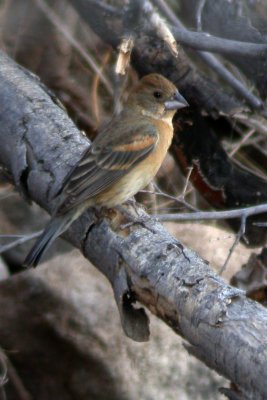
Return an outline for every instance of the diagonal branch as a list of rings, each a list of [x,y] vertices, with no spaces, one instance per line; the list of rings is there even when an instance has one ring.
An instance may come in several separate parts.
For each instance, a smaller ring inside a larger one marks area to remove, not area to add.
[[[227,39],[215,36],[205,32],[200,32],[190,31],[184,27],[180,21],[174,16],[171,10],[164,0],[153,0],[153,2],[166,17],[174,24],[171,28],[175,37],[180,44],[199,50],[223,54],[232,55],[239,57],[248,57],[252,58],[255,57],[266,56],[267,52],[267,43],[253,43],[235,40]]]
[[[234,55],[237,57],[263,57],[267,54],[266,49],[267,43],[260,44],[240,42],[232,40],[215,37],[203,32],[192,32],[188,31],[166,3],[165,0],[154,0],[154,2],[174,26],[172,30],[177,41],[182,44],[197,50],[196,55],[210,68],[217,73],[217,75],[233,88],[238,95],[244,98],[253,109],[261,109],[263,105],[262,101],[255,95],[238,79],[212,54],[208,53],[211,52],[220,53],[226,55]]]
[[[148,318],[143,309],[136,309],[132,305],[137,299],[181,335],[191,344],[191,352],[207,364],[232,381],[241,392],[243,399],[255,398],[264,399],[267,395],[266,381],[267,377],[267,310],[260,305],[246,298],[244,293],[228,285],[213,273],[206,262],[171,236],[159,223],[147,217],[146,227],[137,225],[127,229],[121,229],[122,216],[114,211],[98,215],[92,209],[75,222],[67,234],[68,240],[81,250],[111,282],[117,302],[125,332],[136,340],[146,340],[148,336]],[[0,134],[1,146],[0,161],[9,173],[18,190],[48,210],[52,208],[50,198],[59,186],[68,170],[76,162],[87,142],[75,127],[61,108],[56,105],[39,81],[1,53],[0,58],[0,76],[1,94],[0,99],[1,115]],[[136,207],[138,215],[147,215],[140,208]]]
[[[171,29],[177,41],[181,44],[190,47],[194,49],[222,54],[233,55],[239,57],[248,57],[253,59],[255,57],[266,56],[267,50],[267,44],[263,43],[262,44],[242,42],[234,40],[217,37],[204,32],[200,32],[190,31],[184,28],[176,26],[172,26]]]

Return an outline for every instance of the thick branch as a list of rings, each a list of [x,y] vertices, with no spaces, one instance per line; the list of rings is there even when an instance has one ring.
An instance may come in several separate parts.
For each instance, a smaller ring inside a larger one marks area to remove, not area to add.
[[[145,340],[147,333],[147,318],[144,311],[134,309],[131,304],[137,299],[162,319],[191,344],[193,353],[208,365],[234,382],[241,391],[242,399],[264,399],[267,395],[266,381],[267,377],[267,311],[261,305],[247,299],[243,292],[226,285],[224,281],[215,275],[205,262],[166,232],[160,224],[148,218],[147,227],[135,226],[129,229],[121,229],[121,216],[115,212],[109,212],[106,218],[99,219],[94,212],[90,211],[77,221],[68,232],[68,238],[76,246],[107,276],[113,287],[126,333],[140,340]],[[18,67],[5,56],[1,54],[0,60],[1,110],[0,139],[2,144],[0,156],[0,162],[6,167],[18,189],[47,209],[51,209],[52,203],[48,200],[60,184],[64,176],[79,157],[87,142],[79,133],[62,109],[58,107],[36,79]],[[139,209],[138,214],[145,213]]]
[[[239,167],[229,159],[213,132],[220,132],[223,120],[216,122],[216,128],[212,128],[211,121],[202,116],[203,109],[213,117],[227,110],[225,114],[232,115],[242,106],[235,98],[228,95],[218,85],[198,73],[191,64],[181,49],[177,58],[173,57],[162,41],[154,37],[153,30],[147,36],[143,31],[137,32],[134,50],[132,56],[132,64],[140,76],[152,72],[161,73],[174,82],[192,107],[189,112],[189,118],[193,123],[181,124],[179,119],[175,125],[175,138],[172,148],[172,152],[186,174],[188,167],[195,166],[190,178],[194,185],[213,207],[222,209],[251,206],[257,204],[266,203],[266,196],[267,190],[265,180]],[[115,47],[121,34],[121,28],[120,18],[116,19],[106,18],[103,12],[94,10],[91,0],[69,0],[89,26],[104,40]],[[250,217],[247,222],[246,237],[248,245],[263,245],[266,240],[266,230],[252,224],[259,221],[257,217]],[[208,59],[212,65],[216,64],[227,79],[231,79],[226,69],[222,70],[213,55],[201,52],[200,57]],[[257,108],[260,104],[255,96],[250,93],[246,93],[249,100]],[[239,221],[231,220],[231,226],[236,230],[240,226]],[[183,26],[172,12],[172,22],[179,26]],[[241,92],[246,89],[237,83]],[[226,130],[232,129],[229,125]]]
[[[265,44],[250,43],[226,39],[214,36],[204,32],[197,32],[191,31],[174,26],[171,28],[174,35],[178,42],[189,47],[199,50],[218,53],[222,54],[233,55],[236,57],[255,57],[264,56],[267,52],[267,45]]]
[[[230,47],[234,53],[234,47],[236,50],[242,48],[242,52],[249,49],[251,50],[250,43],[229,41],[229,43],[225,43],[224,39],[212,37],[205,33],[201,32],[191,32],[186,29],[178,18],[169,7],[164,0],[154,0],[155,4],[157,4],[159,8],[174,26],[177,30],[185,35],[191,37],[192,42],[196,42],[198,44],[205,40],[206,35],[208,46],[195,46],[195,50],[203,50],[195,52],[197,56],[222,79],[232,87],[238,95],[244,98],[253,109],[260,109],[263,105],[260,99],[249,91],[250,90],[238,79],[213,55],[206,51],[216,51],[212,46],[216,43],[217,52],[220,53],[221,46],[229,51],[224,54],[231,54]],[[242,57],[242,55],[238,52],[234,55]],[[179,42],[179,38],[176,33],[175,37]],[[197,35],[193,38],[192,33]],[[180,44],[184,44],[181,40]],[[204,37],[201,39],[201,34]],[[188,46],[190,43],[188,40]],[[259,52],[257,56],[259,56]]]
[[[221,89],[218,89],[218,85],[199,73],[195,69],[181,48],[178,57],[173,57],[166,47],[163,41],[156,39],[155,30],[149,23],[145,30],[137,30],[134,50],[132,56],[132,64],[140,76],[153,72],[158,72],[170,78],[179,88],[190,104],[203,108],[212,115],[218,111],[223,111],[227,114],[232,114],[236,109],[243,108],[242,104],[237,100]],[[117,48],[123,33],[121,17],[108,18],[104,11],[94,8],[94,1],[88,0],[68,0],[78,12],[80,16],[101,39],[115,48]]]
[[[171,29],[175,37],[180,44],[199,50],[243,57],[257,57],[265,55],[267,52],[267,45],[264,43],[257,43],[241,41],[226,39],[208,34],[210,33],[202,32],[190,31],[181,26],[172,26]],[[90,1],[94,7],[98,7],[107,17],[122,17],[123,11],[115,7],[110,6],[103,2],[97,2],[90,0]],[[154,1],[161,11],[161,1]]]
[[[236,1],[218,0],[215,2],[212,0],[206,0],[201,15],[201,27],[205,32],[227,39],[253,43],[258,44],[266,44],[266,2],[261,2]],[[267,95],[267,83],[265,71],[266,71],[267,61],[266,53],[262,53],[258,58],[254,58],[253,62],[249,62],[247,58],[240,57],[236,55],[227,55],[228,59],[241,69],[250,80],[255,83],[260,94],[265,99]],[[199,3],[194,0],[181,1],[180,15],[184,22],[192,27],[196,27],[196,21],[194,17],[196,14],[196,8]],[[263,29],[259,29],[261,25]]]

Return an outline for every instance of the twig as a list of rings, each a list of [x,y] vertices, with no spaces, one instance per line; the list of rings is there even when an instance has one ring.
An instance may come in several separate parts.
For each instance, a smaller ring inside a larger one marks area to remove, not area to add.
[[[197,211],[197,209],[188,203],[182,198],[180,197],[176,197],[163,192],[154,191],[146,190],[141,190],[140,193],[145,193],[160,196],[164,197],[170,200],[170,201],[178,203],[181,207],[181,205],[188,209],[192,211]],[[169,203],[170,202],[166,203],[169,204]],[[163,215],[162,213],[161,215]]]
[[[243,42],[217,37],[204,32],[200,32],[190,31],[185,28],[181,22],[175,15],[171,9],[164,0],[153,0],[153,2],[159,9],[169,20],[175,26],[171,26],[171,29],[177,41],[181,44],[199,50],[243,57],[257,57],[265,55],[267,52],[267,44],[263,43],[262,44]]]
[[[248,127],[252,128],[265,135],[267,135],[267,129],[266,120],[260,118],[256,119],[257,118],[252,118],[251,116],[244,113],[237,113],[232,116],[233,119],[242,123]],[[221,115],[224,115],[222,112]]]
[[[243,97],[250,106],[255,109],[261,109],[263,105],[262,101],[258,97],[251,93],[245,85],[239,80],[213,55],[209,53],[201,51],[202,52],[198,52],[198,56],[210,67],[226,82],[234,89],[236,93]]]
[[[13,365],[10,360],[2,350],[0,348],[0,369],[1,367],[0,376],[0,390],[1,400],[5,400],[7,399],[6,394],[4,389],[4,385],[10,380],[14,386],[18,396],[17,399],[20,400],[30,400],[33,398],[30,394],[26,389],[22,381]]]
[[[140,341],[148,338],[148,319],[143,309],[138,309],[132,303],[137,300],[148,307],[185,339],[189,341],[197,356],[207,364],[232,381],[247,398],[267,398],[266,345],[267,310],[255,302],[247,299],[243,292],[228,285],[210,269],[206,262],[166,232],[160,224],[150,219],[142,210],[138,209],[138,215],[146,219],[145,225],[151,230],[138,225],[122,233],[120,220],[117,215],[100,221],[94,210],[87,211],[67,234],[69,239],[105,274],[112,284],[121,315],[121,320],[128,335]],[[1,104],[6,109],[0,127],[0,139],[5,145],[0,153],[0,160],[14,176],[21,175],[27,164],[29,176],[36,174],[36,180],[28,179],[28,191],[32,199],[47,209],[51,206],[49,199],[49,190],[55,181],[60,182],[66,174],[65,165],[79,157],[82,148],[86,148],[88,144],[62,110],[52,103],[50,98],[31,77],[2,54],[0,58],[0,72],[2,93]],[[27,140],[38,160],[42,159],[45,162],[24,164],[17,163],[17,159],[21,160],[25,154],[25,134],[18,123],[12,133],[12,138],[5,133],[14,125],[14,121],[22,121],[26,114],[29,119],[25,122],[27,129]],[[18,190],[25,185],[24,180],[17,180]],[[37,125],[35,111],[38,106],[38,123]],[[18,144],[10,152],[15,139]],[[40,154],[40,139],[44,137]],[[256,339],[251,341],[251,331]],[[70,138],[66,144],[66,135]],[[43,175],[49,179],[40,179]]]
[[[110,95],[114,94],[113,93],[113,89],[111,85],[101,70],[101,69],[89,54],[73,36],[69,31],[67,27],[51,8],[42,0],[35,0],[37,5],[43,12],[52,24],[56,26],[58,30],[62,33],[75,49],[88,64],[92,69],[96,73],[98,73],[101,81]]]
[[[188,32],[179,19],[175,15],[171,9],[164,0],[154,0],[154,2],[175,27],[172,28],[176,39],[179,43],[192,47],[199,50],[207,50],[226,54],[225,49],[228,49],[228,54],[232,54],[245,57],[252,56],[252,54],[259,56],[263,51],[267,52],[267,45],[263,44],[256,46],[260,46],[260,51],[259,49],[254,53],[255,50],[255,44],[251,43],[238,42],[214,37],[208,34],[197,32]],[[196,51],[196,54],[226,82],[240,95],[245,99],[250,106],[256,109],[262,108],[262,103],[259,98],[249,92],[248,88],[237,79],[232,73],[227,70],[219,60],[217,60],[215,56],[204,51]],[[247,53],[249,50],[249,56]]]
[[[7,358],[7,363],[8,373],[10,380],[12,383],[16,391],[18,397],[16,398],[19,400],[32,400],[33,398],[32,396],[25,387],[22,380],[18,374],[15,368],[11,362],[9,358]]]
[[[188,172],[186,178],[185,184],[182,192],[182,195],[181,195],[184,200],[185,196],[189,183],[192,171],[193,171],[193,167],[192,166],[188,168]]]
[[[166,214],[156,215],[157,220],[162,221],[184,221],[188,220],[192,221],[209,220],[217,219],[215,220],[226,219],[241,218],[240,228],[235,238],[235,240],[229,251],[229,253],[220,271],[221,275],[226,268],[226,267],[237,245],[245,234],[246,226],[246,221],[249,216],[263,213],[267,211],[267,204],[264,204],[256,206],[233,210],[225,211],[199,212],[178,214]],[[263,226],[263,224],[259,225],[257,222],[257,226]]]
[[[156,213],[157,215],[158,211],[158,201],[156,193],[154,193],[156,192],[152,193],[150,197],[151,197],[151,203],[150,210],[153,212],[151,213]],[[152,182],[148,185],[148,189],[153,189],[154,185],[154,183]]]
[[[166,193],[161,190],[158,185],[154,183],[154,187],[156,188],[157,192],[153,192],[157,195],[158,195],[162,196],[179,204],[180,205],[182,205],[188,209],[192,211],[198,211],[195,207],[191,205],[187,202],[185,201],[183,196],[180,196],[176,197]]]
[[[128,81],[128,74],[124,75],[119,74],[115,74],[114,79],[114,87],[113,106],[113,113],[114,115],[118,115],[121,111],[123,106],[123,95],[125,87]]]
[[[157,219],[161,221],[189,221],[212,220],[216,220],[229,219],[240,218],[245,217],[246,218],[250,216],[259,214],[267,212],[267,204],[261,204],[259,205],[253,206],[245,208],[241,208],[233,210],[223,211],[211,211],[209,212],[199,211],[192,213],[167,214],[157,215]]]
[[[15,240],[8,244],[0,246],[0,254],[9,250],[17,246],[33,239],[39,236],[42,232],[43,231],[39,231],[28,235],[1,235],[0,237],[4,238],[19,237],[17,240]]]
[[[222,267],[219,272],[219,275],[221,275],[225,270],[232,255],[236,247],[245,233],[246,227],[246,218],[247,217],[243,216],[241,218],[240,228],[237,234],[236,234],[234,242],[229,251],[228,255]]]
[[[7,358],[1,349],[0,350],[0,399],[2,400],[6,400],[6,395],[4,385],[8,382],[7,373]]]
[[[100,77],[99,73],[96,73],[93,79],[92,84],[92,103],[91,101],[94,116],[96,121],[96,127],[98,127],[100,122],[99,103],[97,93],[98,93],[98,89]],[[100,70],[102,72],[109,60],[111,55],[111,51],[109,49],[105,54],[103,60]]]
[[[197,30],[200,31],[202,30],[202,13],[206,3],[206,0],[199,0],[198,3],[196,15],[196,22]]]
[[[110,17],[115,16],[113,17],[123,16],[124,11],[110,5],[100,0],[90,0],[90,3],[94,4],[94,6],[104,12],[104,14],[108,15]]]
[[[229,157],[233,157],[234,154],[242,147],[255,132],[255,128],[251,128],[247,133],[239,142],[232,150],[229,154]]]
[[[0,201],[1,201],[7,198],[18,194],[15,190],[13,186],[10,185],[9,187],[6,187],[2,189],[1,187],[0,192]]]

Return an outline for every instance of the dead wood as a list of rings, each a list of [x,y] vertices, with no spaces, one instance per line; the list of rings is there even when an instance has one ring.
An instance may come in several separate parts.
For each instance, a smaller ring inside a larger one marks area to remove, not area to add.
[[[112,285],[126,334],[137,340],[147,340],[149,332],[148,319],[143,309],[138,309],[132,305],[138,300],[163,320],[190,343],[190,351],[209,366],[235,383],[242,399],[264,399],[267,395],[266,383],[267,375],[267,344],[266,340],[267,312],[262,306],[246,298],[244,293],[228,285],[214,274],[206,262],[171,236],[158,222],[148,218],[146,226],[135,226],[125,230],[121,229],[121,216],[114,211],[105,216],[98,215],[92,210],[83,215],[71,228],[67,235],[69,240],[106,275]],[[0,76],[1,94],[0,98],[1,116],[0,134],[1,146],[0,161],[19,191],[26,197],[35,201],[47,210],[51,210],[52,204],[51,197],[60,185],[65,175],[78,158],[88,142],[78,131],[61,108],[56,105],[39,81],[1,53],[0,66]],[[137,214],[144,215],[144,211],[137,206]]]
[[[224,135],[232,135],[234,130],[232,116],[239,109],[245,110],[245,107],[238,98],[229,94],[220,85],[201,73],[190,60],[186,53],[180,47],[178,57],[174,57],[164,42],[156,35],[155,31],[148,22],[139,19],[136,28],[135,45],[132,54],[132,64],[140,76],[153,72],[161,73],[174,82],[190,104],[190,111],[185,110],[185,117],[175,121],[175,138],[172,148],[172,153],[186,175],[189,167],[193,166],[194,170],[190,177],[191,181],[203,197],[216,209],[228,209],[265,203],[267,198],[267,184],[266,179],[259,177],[231,160],[217,138],[224,129]],[[68,0],[89,26],[98,34],[101,39],[115,48],[119,45],[122,34],[123,17],[127,14],[127,7],[123,11],[123,16],[115,7],[111,10],[105,7],[104,1],[96,5],[95,0]],[[266,244],[267,228],[257,227],[254,223],[265,221],[266,215],[262,214],[258,216],[253,216],[247,220],[245,242],[248,246],[257,246]],[[248,61],[246,57],[241,58],[241,62],[259,70],[263,74],[266,57],[264,53],[252,62]],[[232,19],[233,26],[230,32],[238,30],[239,36],[233,35],[233,39],[241,39],[241,33],[248,21],[241,17],[243,29],[239,24],[236,29]],[[238,231],[240,226],[240,220],[230,221],[231,228]],[[223,16],[222,9],[224,0],[220,0],[220,6],[216,7],[217,13]],[[254,35],[246,35],[248,41],[255,42]],[[227,13],[231,14],[232,3],[227,8]],[[219,118],[220,113],[225,115]]]

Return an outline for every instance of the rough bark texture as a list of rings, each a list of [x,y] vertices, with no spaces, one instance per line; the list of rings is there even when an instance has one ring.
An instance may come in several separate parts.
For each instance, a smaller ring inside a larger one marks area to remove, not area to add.
[[[221,88],[223,87],[198,71],[183,50],[179,49],[178,57],[174,58],[165,43],[157,36],[147,22],[147,30],[137,28],[135,44],[131,60],[132,64],[140,76],[153,72],[159,72],[174,82],[190,104],[190,109],[185,112],[175,125],[175,137],[172,148],[172,153],[186,175],[190,166],[194,168],[189,178],[201,195],[216,209],[230,209],[242,206],[252,206],[256,204],[265,203],[267,198],[267,181],[239,166],[230,159],[217,138],[223,129],[225,136],[234,134],[234,122],[230,124],[232,114],[243,107],[242,103]],[[94,0],[69,0],[85,21],[102,40],[116,48],[123,33],[122,26],[123,17],[119,14],[111,17],[107,11],[95,9]],[[267,228],[255,226],[255,222],[266,221],[266,215],[263,214],[247,218],[245,243],[250,246],[266,245]],[[264,74],[264,61],[260,57],[257,63],[246,60],[246,64],[258,66]],[[238,231],[240,227],[240,221],[236,220],[229,223],[234,230]],[[228,118],[217,118],[220,112],[228,114]],[[220,0],[221,9],[225,0]],[[227,8],[227,12],[232,6],[232,2]]]
[[[267,343],[266,338],[267,314],[266,309],[245,297],[244,293],[229,286],[212,272],[207,263],[172,237],[159,223],[150,219],[146,222],[147,227],[137,226],[124,230],[120,229],[122,217],[116,212],[110,212],[106,218],[99,218],[91,211],[82,216],[68,232],[68,238],[76,246],[105,274],[112,284],[119,309],[123,326],[126,333],[137,340],[146,340],[148,336],[148,321],[144,310],[133,308],[132,303],[137,300],[144,304],[191,344],[191,351],[204,362],[235,383],[240,391],[240,399],[264,399],[267,395],[266,381],[267,377]],[[1,95],[0,99],[1,119],[0,131],[1,149],[0,160],[11,176],[18,190],[47,209],[51,209],[52,203],[49,199],[59,185],[65,175],[78,158],[87,142],[80,134],[64,112],[54,104],[53,100],[36,79],[1,54],[0,63],[0,75]],[[138,215],[144,215],[142,209],[137,210]]]
[[[151,316],[151,341],[143,343],[136,343],[126,337],[121,328],[118,314],[109,282],[75,249],[67,254],[61,254],[45,263],[39,269],[20,274],[0,283],[0,343],[16,370],[26,390],[31,396],[22,398],[15,388],[11,373],[8,377],[10,382],[5,386],[7,400],[141,400],[178,400],[225,400],[218,392],[218,386],[227,385],[226,381],[194,358],[189,356],[183,345],[183,339],[179,337],[156,317]],[[59,240],[55,246],[59,250]]]
[[[242,104],[232,96],[220,88],[219,90],[217,84],[200,73],[196,69],[184,52],[181,47],[177,58],[173,57],[169,49],[162,39],[157,37],[149,24],[145,23],[147,30],[141,29],[137,24],[136,33],[135,44],[131,60],[132,64],[140,76],[153,72],[157,72],[166,76],[175,83],[183,95],[184,95],[191,105],[205,109],[209,114],[214,115],[221,111],[230,114],[236,110],[242,108]],[[110,15],[109,13],[97,8],[94,1],[80,0],[68,0],[78,12],[80,16],[101,39],[116,49],[123,35],[123,19],[121,15]]]

